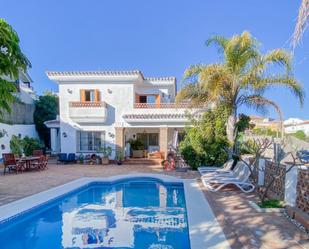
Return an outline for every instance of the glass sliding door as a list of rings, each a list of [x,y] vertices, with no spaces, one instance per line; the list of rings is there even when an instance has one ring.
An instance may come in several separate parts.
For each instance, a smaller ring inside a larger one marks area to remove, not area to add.
[[[99,152],[101,147],[104,145],[105,141],[105,133],[103,132],[82,131],[77,131],[77,151],[80,152]]]
[[[151,152],[152,150],[156,150],[157,147],[159,150],[159,133],[137,133],[137,139],[143,142],[144,146],[144,150],[148,150],[148,152]]]

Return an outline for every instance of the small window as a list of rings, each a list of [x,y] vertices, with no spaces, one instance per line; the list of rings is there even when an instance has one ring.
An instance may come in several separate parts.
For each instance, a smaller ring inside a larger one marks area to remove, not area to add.
[[[140,96],[139,99],[139,103],[147,103],[147,96]]]
[[[85,101],[92,102],[96,101],[95,100],[95,97],[94,90],[85,90]]]

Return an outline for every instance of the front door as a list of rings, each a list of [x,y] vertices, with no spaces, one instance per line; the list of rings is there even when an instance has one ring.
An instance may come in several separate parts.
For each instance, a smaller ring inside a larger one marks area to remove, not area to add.
[[[143,142],[144,146],[144,150],[148,150],[146,151],[151,152],[159,150],[159,133],[137,133],[137,139]]]

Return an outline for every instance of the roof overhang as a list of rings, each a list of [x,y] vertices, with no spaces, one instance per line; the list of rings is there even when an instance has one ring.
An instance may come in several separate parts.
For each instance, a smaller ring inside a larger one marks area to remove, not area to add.
[[[137,83],[146,86],[171,86],[176,89],[176,77],[153,77],[145,78],[140,70],[133,70],[131,71],[47,71],[46,74],[50,80],[63,83],[77,82],[79,81],[85,83],[85,81],[98,81],[103,82],[101,81],[124,82],[128,82]]]
[[[60,120],[56,119],[54,120],[45,121],[44,124],[45,124],[47,128],[60,128]]]

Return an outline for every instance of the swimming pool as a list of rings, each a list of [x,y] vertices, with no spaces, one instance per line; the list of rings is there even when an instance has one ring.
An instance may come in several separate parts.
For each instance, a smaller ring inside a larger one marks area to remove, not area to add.
[[[1,248],[13,249],[72,248],[119,248],[179,249],[190,249],[190,244],[184,190],[182,183],[164,183],[158,180],[149,178],[134,178],[111,183],[93,182],[27,212],[4,222],[0,226],[0,242]]]
[[[151,249],[201,249],[205,248],[216,249],[226,249],[230,248],[225,236],[199,186],[198,182],[193,179],[180,179],[166,175],[136,173],[125,175],[119,175],[106,178],[81,178],[65,184],[30,196],[13,202],[0,207],[0,249],[34,248],[54,249],[63,248],[128,248]]]

